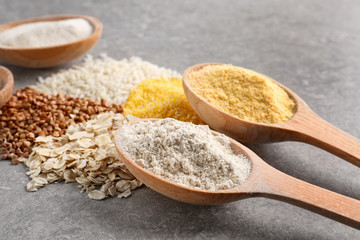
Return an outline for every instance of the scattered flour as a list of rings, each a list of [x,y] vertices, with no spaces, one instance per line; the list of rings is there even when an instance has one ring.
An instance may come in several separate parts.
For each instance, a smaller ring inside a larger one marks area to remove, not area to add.
[[[117,135],[116,139],[124,151],[141,166],[170,181],[192,187],[207,190],[222,190],[235,187],[243,183],[249,175],[251,170],[251,163],[244,155],[235,155],[232,151],[229,138],[222,134],[215,136],[212,134],[208,126],[182,122],[168,118],[154,122],[148,121],[141,121],[132,125],[126,125],[122,127]]]
[[[75,66],[67,70],[63,70],[46,78],[40,77],[38,83],[34,86],[37,90],[52,94],[56,94],[60,92],[75,97],[84,97],[98,100],[105,99],[111,103],[122,104],[127,100],[131,89],[137,86],[145,79],[158,78],[182,77],[178,72],[163,68],[142,60],[136,56],[129,59],[123,59],[119,61],[111,58],[103,54],[100,58],[94,59],[91,55],[87,55],[82,66]]]

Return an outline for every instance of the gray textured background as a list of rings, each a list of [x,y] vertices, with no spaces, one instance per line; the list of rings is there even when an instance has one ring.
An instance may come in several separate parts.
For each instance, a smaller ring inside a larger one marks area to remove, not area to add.
[[[182,72],[190,65],[203,62],[222,62],[247,67],[269,75],[298,93],[320,116],[354,136],[360,137],[360,1],[278,1],[239,1],[235,0],[167,1],[154,0],[138,1],[43,1],[0,0],[0,23],[44,15],[61,14],[84,14],[99,18],[104,24],[103,36],[91,53],[95,55],[104,52],[110,56],[119,59],[136,55],[156,64]],[[34,193],[26,193],[25,186],[28,181],[24,165],[11,166],[8,161],[1,161],[0,166],[0,239],[206,239],[360,239],[360,232],[354,229],[303,209],[284,203],[262,198],[249,199],[220,206],[195,206],[177,202],[162,196],[145,187],[138,190],[128,199],[108,199],[104,201],[89,200],[85,194],[80,194],[76,184],[52,184]],[[249,146],[269,164],[286,173],[311,183],[360,200],[360,169],[324,151],[305,144],[287,142],[267,145]],[[34,83],[39,75],[45,76],[59,69],[31,70],[2,64],[13,70],[17,89]],[[61,67],[66,68],[80,61],[78,60]]]

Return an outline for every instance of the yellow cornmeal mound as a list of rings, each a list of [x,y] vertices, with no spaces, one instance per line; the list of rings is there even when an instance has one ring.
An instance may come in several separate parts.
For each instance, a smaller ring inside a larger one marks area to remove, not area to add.
[[[230,114],[245,120],[262,123],[278,123],[288,121],[292,116],[295,103],[282,88],[269,79],[251,70],[233,66],[234,65],[209,65],[196,72],[192,72],[189,77],[190,86],[194,92],[210,103]]]
[[[204,124],[204,122],[199,118],[191,107],[186,98],[182,86],[182,80],[178,78],[171,78],[167,79],[148,79],[141,82],[139,86],[131,90],[130,94],[124,108],[124,113],[133,115],[142,118],[173,118],[182,121],[191,122],[195,124]]]

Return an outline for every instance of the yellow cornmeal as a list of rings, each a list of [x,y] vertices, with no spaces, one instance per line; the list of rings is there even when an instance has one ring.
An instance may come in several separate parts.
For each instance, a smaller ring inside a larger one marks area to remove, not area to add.
[[[193,72],[189,75],[189,82],[192,89],[196,94],[200,96],[208,102],[228,113],[242,119],[255,122],[264,123],[278,123],[288,121],[292,116],[295,103],[282,88],[269,79],[251,70],[233,66],[234,65],[210,65],[203,68],[199,71]]]
[[[182,80],[178,78],[170,78],[168,79],[148,79],[141,82],[139,86],[131,90],[130,94],[124,108],[124,113],[133,115],[142,118],[173,118],[181,121],[190,122],[197,124],[205,124],[196,114],[191,107],[186,98],[182,86]]]

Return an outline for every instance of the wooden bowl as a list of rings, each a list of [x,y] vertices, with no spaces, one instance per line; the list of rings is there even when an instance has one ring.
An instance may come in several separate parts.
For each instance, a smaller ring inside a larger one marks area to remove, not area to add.
[[[14,81],[12,73],[6,68],[1,66],[0,67],[0,107],[2,107],[9,99],[11,97],[12,91],[14,87]]]
[[[82,18],[88,21],[93,26],[93,33],[88,37],[74,42],[53,46],[28,48],[18,48],[2,46],[0,44],[0,60],[14,65],[31,68],[42,68],[51,67],[63,64],[79,57],[91,49],[97,42],[101,35],[103,26],[101,22],[97,19],[92,17],[79,15],[65,15],[61,16],[48,16],[22,20],[5,24],[0,26],[0,32],[22,24],[46,21],[57,21],[75,18]]]

